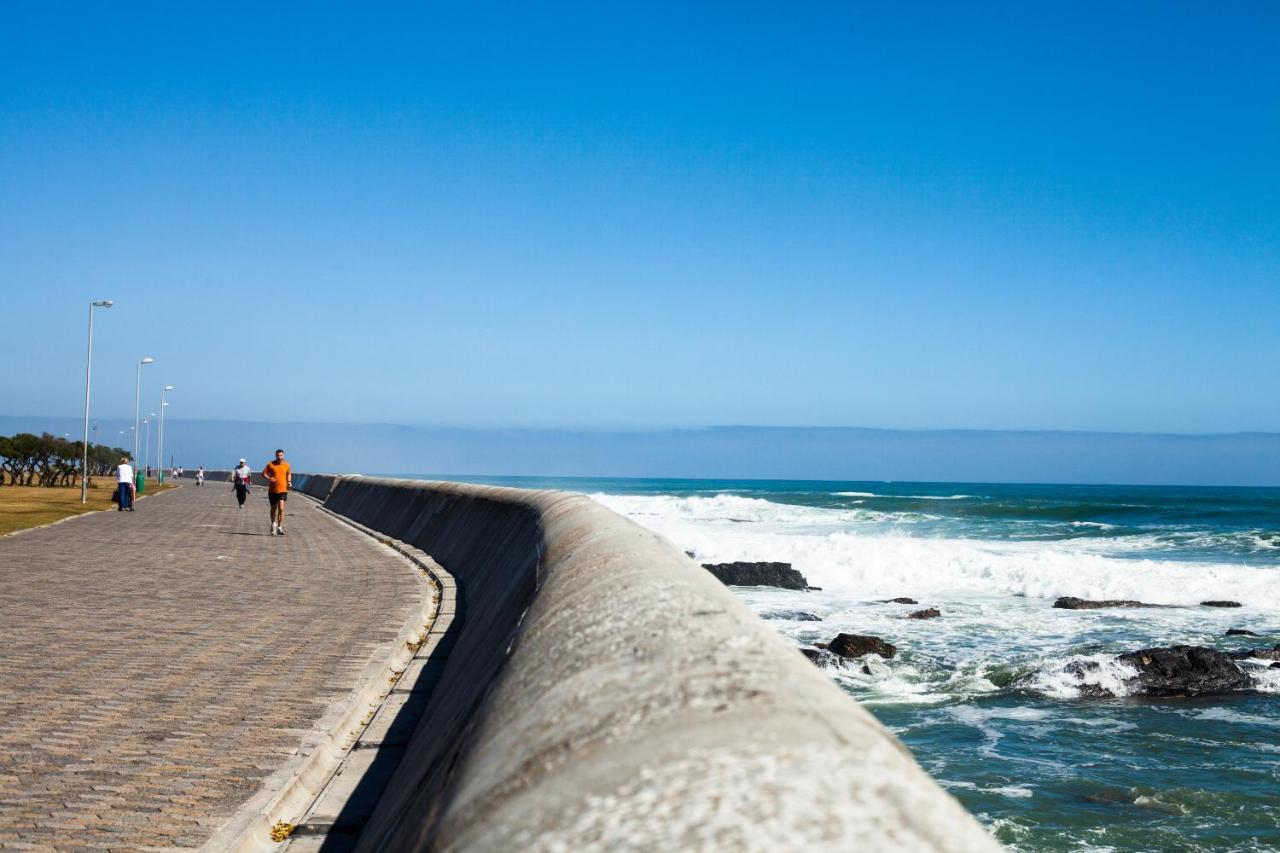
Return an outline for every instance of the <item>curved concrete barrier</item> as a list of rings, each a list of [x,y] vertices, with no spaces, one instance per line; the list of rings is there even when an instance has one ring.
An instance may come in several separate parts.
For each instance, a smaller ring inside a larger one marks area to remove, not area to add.
[[[461,626],[429,706],[359,840],[359,850],[831,849],[984,851],[1000,849],[980,825],[926,775],[888,732],[712,577],[664,540],[580,495],[445,483],[316,476],[295,478],[295,487],[326,500],[327,508],[427,552],[458,580]]]

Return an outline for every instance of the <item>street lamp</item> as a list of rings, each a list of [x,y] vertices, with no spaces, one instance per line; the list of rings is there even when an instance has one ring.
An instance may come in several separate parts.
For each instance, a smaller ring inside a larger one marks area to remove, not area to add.
[[[138,363],[136,373],[135,396],[135,418],[133,442],[133,455],[131,460],[136,467],[138,463],[139,420],[140,408],[140,381],[141,367],[144,365],[154,363],[154,359],[150,357],[144,357]]]
[[[174,385],[167,385],[162,389],[160,411],[160,420],[157,455],[157,464],[159,481],[163,483],[164,476],[163,459],[164,427],[165,423],[165,409],[170,404],[164,399],[167,392],[175,389]]]
[[[88,335],[84,413],[84,420],[81,479],[82,483],[81,496],[82,504],[87,503],[87,493],[88,471],[87,463],[88,451],[89,416],[93,333],[93,308],[98,307],[110,308],[113,304],[112,300],[99,300],[89,302]]]
[[[143,464],[144,468],[149,468],[150,450],[150,430],[149,428],[151,420],[157,417],[156,413],[149,413],[148,417],[143,419],[143,423],[146,427],[146,437]],[[145,475],[150,475],[148,470]]]
[[[161,415],[159,421],[156,462],[157,460],[157,477],[159,482],[163,483],[163,477],[162,452],[161,448],[163,432],[163,424],[164,420],[163,415],[165,408],[170,404],[162,400],[160,409]]]

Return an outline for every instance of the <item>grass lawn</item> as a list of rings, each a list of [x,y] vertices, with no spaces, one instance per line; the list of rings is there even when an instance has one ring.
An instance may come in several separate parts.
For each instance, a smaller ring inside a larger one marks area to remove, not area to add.
[[[111,497],[115,490],[115,481],[103,476],[88,491],[88,503],[80,504],[80,486],[70,487],[0,486],[0,535],[50,522],[89,511],[114,508]],[[148,480],[144,494],[153,494],[175,487],[169,484],[159,486],[152,480]]]

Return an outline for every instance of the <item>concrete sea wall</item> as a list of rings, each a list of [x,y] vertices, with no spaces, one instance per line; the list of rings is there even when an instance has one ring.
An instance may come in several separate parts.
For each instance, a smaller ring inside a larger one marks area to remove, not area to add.
[[[580,495],[435,482],[295,474],[295,487],[351,520],[424,550],[456,578],[461,626],[424,715],[358,843],[359,850],[991,850],[1000,849],[976,821],[928,777],[888,732],[712,577],[666,541]]]

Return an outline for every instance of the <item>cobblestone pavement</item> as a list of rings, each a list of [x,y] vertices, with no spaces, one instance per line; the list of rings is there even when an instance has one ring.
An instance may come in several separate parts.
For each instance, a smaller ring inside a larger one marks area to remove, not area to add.
[[[331,703],[348,695],[372,654],[383,655],[421,601],[421,586],[406,564],[363,535],[326,516],[300,495],[290,496],[285,537],[270,537],[266,500],[260,488],[241,511],[226,484],[187,485],[139,502],[136,513],[101,512],[0,540],[0,847],[46,849],[198,847],[259,789],[265,778],[288,761]]]

